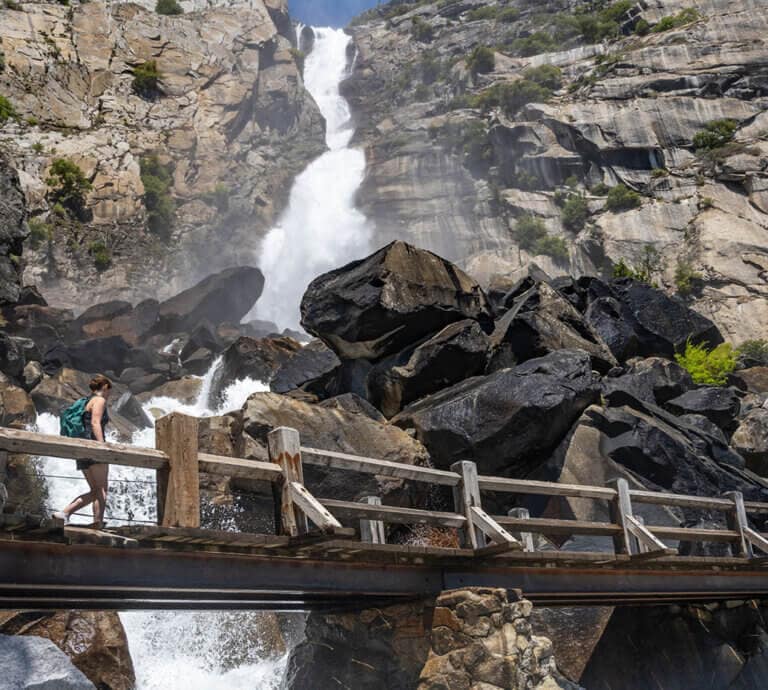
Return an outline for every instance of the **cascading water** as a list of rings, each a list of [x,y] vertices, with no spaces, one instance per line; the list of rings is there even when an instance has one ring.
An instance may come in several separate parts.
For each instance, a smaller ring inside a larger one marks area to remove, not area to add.
[[[348,74],[348,48],[351,38],[340,29],[314,28],[315,43],[305,63],[304,82],[326,120],[326,140],[329,150],[309,165],[296,179],[290,194],[289,205],[278,223],[264,239],[258,264],[265,275],[265,288],[256,308],[257,318],[272,321],[282,327],[299,328],[299,303],[309,283],[316,276],[370,253],[371,230],[363,214],[354,207],[355,195],[363,180],[365,171],[365,156],[363,151],[349,147],[354,132],[348,103],[340,94],[340,83]]]

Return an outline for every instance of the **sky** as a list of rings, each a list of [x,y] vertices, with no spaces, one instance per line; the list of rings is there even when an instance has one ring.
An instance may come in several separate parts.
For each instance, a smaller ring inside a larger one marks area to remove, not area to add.
[[[376,0],[289,0],[289,9],[291,17],[304,23],[316,26],[327,26],[342,27],[347,25],[351,18],[365,10],[378,4]]]

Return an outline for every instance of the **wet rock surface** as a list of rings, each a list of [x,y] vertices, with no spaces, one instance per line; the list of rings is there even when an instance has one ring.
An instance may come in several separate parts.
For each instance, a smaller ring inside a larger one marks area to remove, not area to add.
[[[96,686],[81,672],[73,665],[69,658],[50,641],[39,637],[19,637],[0,635],[0,671],[4,683],[15,690],[95,690]]]

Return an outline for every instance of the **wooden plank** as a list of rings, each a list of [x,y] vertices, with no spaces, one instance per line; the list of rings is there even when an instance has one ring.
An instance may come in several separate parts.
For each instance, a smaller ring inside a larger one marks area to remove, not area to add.
[[[605,487],[585,486],[538,481],[486,476],[478,476],[478,482],[481,490],[523,494],[528,495],[543,495],[612,500],[615,496],[615,490]]]
[[[649,530],[642,524],[641,520],[632,515],[625,516],[627,528],[640,544],[639,551],[632,557],[641,556],[645,558],[673,555],[677,555],[677,549],[669,548],[662,542]]]
[[[0,450],[14,453],[75,460],[80,459],[91,459],[98,462],[109,464],[150,469],[162,469],[168,466],[168,456],[160,450],[138,448],[122,444],[104,443],[83,439],[76,439],[0,427]]]
[[[507,544],[514,548],[523,549],[522,544],[516,539],[484,511],[478,506],[472,506],[471,510],[473,517],[473,524],[480,528],[485,535],[493,542],[499,544]]]
[[[625,478],[616,478],[607,483],[616,491],[616,496],[610,504],[610,515],[612,522],[618,524],[621,531],[613,537],[615,554],[634,554],[639,553],[636,541],[628,525],[628,519],[633,516],[628,483]]]
[[[369,520],[364,519],[360,521],[360,533],[361,541],[368,543],[381,544],[386,543],[386,533],[383,521]],[[359,501],[367,505],[380,506],[382,505],[380,497],[376,496],[366,496]]]
[[[523,545],[523,550],[527,552],[531,552],[535,551],[535,546],[532,532],[522,532],[522,531],[515,535]],[[511,517],[526,520],[530,519],[530,513],[528,509],[521,507],[509,509],[508,516]]]
[[[700,541],[705,542],[733,542],[739,539],[739,533],[732,530],[718,530],[699,528],[687,528],[663,526],[659,525],[657,526],[647,526],[647,528],[655,534],[658,538],[683,541],[694,542]]]
[[[291,484],[293,500],[304,513],[323,533],[327,533],[333,529],[342,527],[338,521],[301,483],[293,481]]]
[[[136,539],[105,531],[82,527],[72,526],[65,526],[63,529],[65,538],[71,543],[76,544],[90,544],[123,548],[134,548],[138,547],[139,543]]]
[[[466,519],[464,526],[459,530],[460,543],[462,547],[474,549],[483,548],[486,544],[485,531],[478,525],[474,525],[475,517],[472,508],[482,506],[476,463],[469,461],[460,461],[451,465],[451,470],[461,478],[460,484],[453,487],[454,508],[458,514],[462,514]]]
[[[734,547],[735,555],[741,555],[750,558],[754,556],[752,546],[745,533],[745,529],[749,527],[747,516],[744,504],[743,494],[737,490],[723,494],[724,498],[730,501],[731,505],[731,509],[726,513],[726,517],[728,528],[738,533],[739,537]]]
[[[729,499],[719,498],[692,496],[670,493],[631,489],[629,493],[631,500],[641,503],[681,507],[686,507],[728,511],[732,509],[733,503]]]
[[[200,502],[198,452],[198,422],[197,418],[177,413],[172,413],[156,421],[156,446],[169,457],[168,468],[157,470],[158,523],[167,527],[185,527],[196,528],[200,526]]]
[[[282,473],[278,533],[290,536],[295,536],[308,532],[308,525],[306,516],[295,506],[292,484],[296,482],[303,485],[303,473],[299,433],[296,429],[285,427],[279,427],[268,433],[268,444],[270,460],[281,467]]]
[[[755,512],[768,513],[768,503],[755,501],[745,501],[745,508],[748,513]]]
[[[205,473],[232,477],[253,479],[269,481],[279,481],[283,476],[281,467],[274,463],[255,460],[234,458],[203,453],[199,453],[198,458],[200,471]]]
[[[620,533],[621,528],[618,524],[570,520],[535,518],[519,518],[494,515],[493,519],[498,523],[508,528],[514,528],[539,534],[566,535],[576,534],[598,536],[607,536],[611,537]]]
[[[765,553],[768,554],[768,539],[748,526],[743,529],[744,535],[751,545],[758,548]],[[753,553],[751,557],[755,557]]]
[[[382,460],[373,459],[335,451],[329,451],[302,446],[300,450],[305,455],[304,460],[307,464],[376,475],[387,476],[447,486],[456,486],[460,480],[459,476],[455,473],[426,467],[422,467]]]
[[[462,527],[467,519],[462,515],[457,514],[391,506],[379,506],[321,498],[319,502],[338,516],[352,518],[358,518],[383,521],[388,523],[407,524],[434,524],[446,527]]]

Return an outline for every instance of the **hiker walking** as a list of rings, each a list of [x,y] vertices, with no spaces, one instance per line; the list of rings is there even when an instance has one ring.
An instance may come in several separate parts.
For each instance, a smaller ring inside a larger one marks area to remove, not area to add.
[[[79,400],[62,413],[60,424],[62,435],[89,439],[105,443],[105,432],[109,419],[107,404],[112,385],[108,378],[100,374],[92,379],[90,383],[91,395]],[[56,512],[52,515],[68,523],[71,515],[83,507],[93,504],[94,527],[98,529],[103,526],[108,484],[109,465],[85,459],[77,461],[77,469],[83,472],[89,486],[89,492],[81,495],[71,502],[63,511]]]

